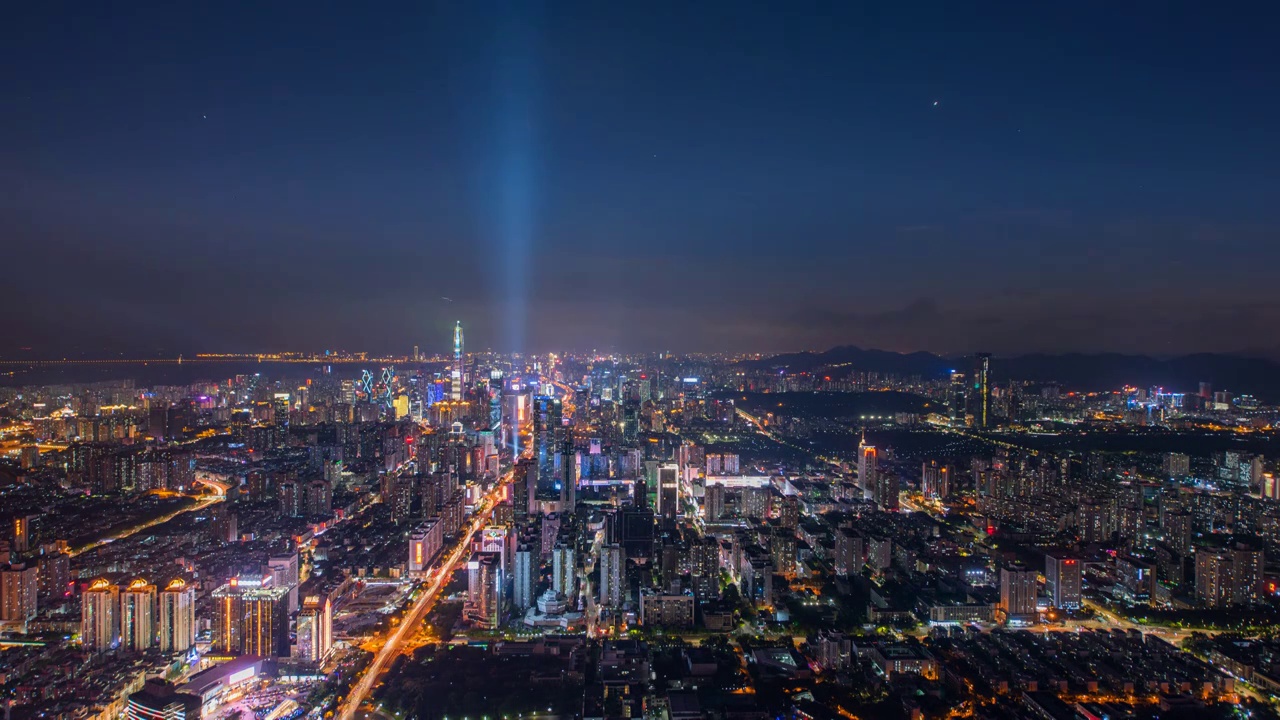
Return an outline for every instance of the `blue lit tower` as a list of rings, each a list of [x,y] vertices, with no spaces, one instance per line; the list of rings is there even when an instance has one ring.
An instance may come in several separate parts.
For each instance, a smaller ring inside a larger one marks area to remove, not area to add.
[[[451,374],[451,399],[455,401],[462,401],[462,394],[464,378],[463,368],[463,352],[464,338],[460,320],[455,324],[454,337],[454,359]]]

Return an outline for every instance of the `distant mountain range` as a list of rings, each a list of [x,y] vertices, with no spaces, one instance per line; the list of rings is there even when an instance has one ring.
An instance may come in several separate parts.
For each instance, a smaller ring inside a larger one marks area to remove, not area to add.
[[[1160,385],[1173,391],[1195,393],[1201,381],[1210,383],[1215,390],[1228,390],[1235,394],[1249,393],[1268,401],[1280,400],[1280,363],[1266,359],[1225,354],[1195,354],[1166,359],[1137,355],[1072,353],[1059,355],[1033,354],[1010,357],[993,356],[991,367],[995,382],[1012,379],[1040,382],[1056,382],[1071,390],[1096,390],[1115,389],[1127,384],[1144,388]],[[743,364],[757,369],[786,368],[792,372],[812,372],[825,367],[842,366],[850,370],[939,378],[945,377],[953,370],[969,372],[973,356],[946,357],[924,352],[906,354],[847,346],[840,346],[820,353],[805,352],[779,355]]]

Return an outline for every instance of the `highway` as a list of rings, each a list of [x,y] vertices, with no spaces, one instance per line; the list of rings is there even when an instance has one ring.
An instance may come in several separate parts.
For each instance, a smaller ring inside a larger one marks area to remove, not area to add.
[[[433,577],[425,592],[421,593],[401,622],[395,627],[362,676],[352,688],[343,705],[336,714],[337,720],[352,720],[362,704],[369,696],[379,677],[395,656],[399,653],[404,642],[420,625],[444,586],[449,580],[458,562],[468,554],[474,533],[485,525],[495,506],[494,498],[511,478],[510,471],[483,502],[480,511],[473,516],[463,537],[459,540]]]

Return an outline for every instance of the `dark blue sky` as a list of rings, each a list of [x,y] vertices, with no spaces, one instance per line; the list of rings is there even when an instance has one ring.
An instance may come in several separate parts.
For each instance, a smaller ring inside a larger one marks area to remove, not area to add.
[[[898,350],[1021,352],[1043,350],[1179,352],[1277,347],[1280,255],[1280,55],[1273,4],[1137,3],[675,3],[476,2],[435,3],[28,3],[9,11],[0,48],[0,233],[6,249],[0,355],[31,345],[33,354],[345,347],[376,350],[446,349],[453,320],[466,323],[471,348],[552,349],[791,350],[849,343]]]

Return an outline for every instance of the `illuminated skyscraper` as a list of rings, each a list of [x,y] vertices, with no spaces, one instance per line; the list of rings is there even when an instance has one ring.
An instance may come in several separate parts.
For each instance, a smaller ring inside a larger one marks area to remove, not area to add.
[[[303,597],[302,607],[297,620],[297,635],[296,656],[304,662],[319,665],[325,662],[332,650],[332,607],[328,597],[320,595]]]
[[[574,547],[565,543],[557,543],[553,551],[553,588],[555,592],[571,600],[577,594],[577,582]]]
[[[464,338],[460,320],[455,324],[454,337],[454,358],[451,373],[451,398],[455,401],[463,400],[464,372]]]
[[[119,642],[120,625],[119,620],[120,598],[120,588],[104,579],[98,579],[82,595],[81,643],[86,650],[101,652],[114,648]]]
[[[990,353],[977,353],[974,359],[974,368],[972,384],[973,395],[971,399],[975,426],[981,429],[989,428],[992,420],[990,413],[991,406],[990,385]]]
[[[272,586],[271,574],[264,577],[237,577],[213,591],[215,607],[213,642],[214,649],[223,652],[270,657],[288,657],[290,653],[288,598],[289,588]]]
[[[1082,569],[1080,561],[1076,558],[1065,554],[1048,554],[1046,558],[1046,585],[1053,607],[1068,610],[1077,610],[1081,607],[1082,593]]]
[[[135,579],[124,591],[121,597],[121,646],[125,651],[142,652],[154,646],[156,639],[155,612],[157,593],[156,587],[142,579]]]
[[[1019,564],[1014,564],[1000,569],[1000,609],[1005,613],[1007,618],[1021,620],[1034,619],[1036,612],[1036,573]]]
[[[158,625],[159,629],[159,649],[163,652],[175,653],[187,651],[195,642],[195,591],[180,579],[175,579],[168,584],[164,590],[159,593]]]
[[[875,446],[865,444],[865,434],[859,444],[858,457],[858,483],[863,492],[863,498],[867,500],[874,500],[875,496],[877,465],[877,452]]]
[[[504,584],[499,553],[488,553],[482,552],[474,555],[472,560],[468,562],[468,597],[464,609],[465,615],[470,622],[479,627],[488,628],[495,628],[500,625],[502,610],[502,589]]]
[[[665,463],[658,468],[658,513],[662,518],[675,519],[680,511],[680,495],[679,466],[674,463]]]
[[[560,491],[557,487],[559,480],[556,471],[558,463],[557,455],[561,448],[561,440],[563,436],[562,400],[548,396],[539,396],[534,399],[534,459],[537,466],[537,500],[560,500]]]

